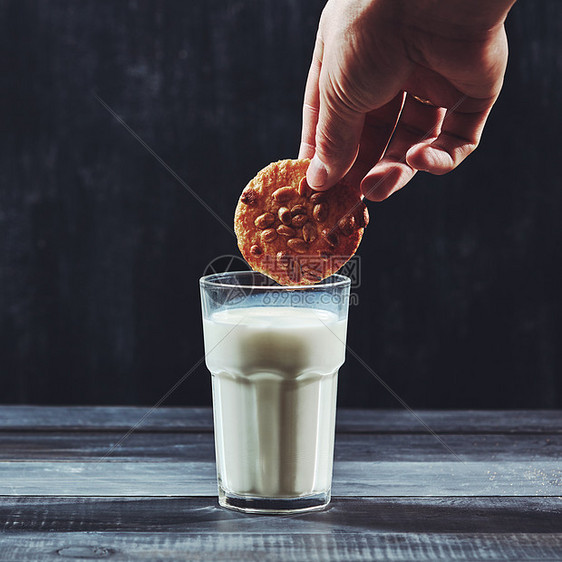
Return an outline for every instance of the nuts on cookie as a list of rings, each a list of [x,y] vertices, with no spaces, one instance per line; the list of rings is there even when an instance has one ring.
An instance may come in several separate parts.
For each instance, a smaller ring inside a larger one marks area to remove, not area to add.
[[[313,284],[337,271],[356,251],[369,220],[368,212],[357,187],[348,186],[341,182],[326,192],[314,192],[305,181],[309,159],[276,161],[259,172],[242,192],[235,213],[235,230],[241,252],[253,269],[264,273],[283,285]]]

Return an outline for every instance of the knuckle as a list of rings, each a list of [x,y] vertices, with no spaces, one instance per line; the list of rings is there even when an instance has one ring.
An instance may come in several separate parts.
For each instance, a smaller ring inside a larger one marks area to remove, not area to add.
[[[457,147],[452,152],[453,168],[456,167],[473,152],[475,151],[478,146],[478,141],[474,142],[469,142]]]
[[[442,132],[439,137],[437,147],[444,151],[449,155],[450,159],[449,165],[443,167],[440,173],[446,173],[454,169],[464,161],[471,153],[475,151],[479,144],[479,138],[470,138],[457,134],[449,132]]]
[[[333,160],[338,158],[342,151],[343,137],[335,131],[333,127],[326,125],[317,131],[316,146],[316,150],[323,156],[328,157]]]
[[[346,110],[344,102],[336,95],[328,95],[324,98],[316,131],[316,135],[315,142],[317,150],[323,155],[329,157],[332,161],[339,162],[346,162],[353,157],[357,147],[355,146],[357,141],[355,121],[358,115]]]

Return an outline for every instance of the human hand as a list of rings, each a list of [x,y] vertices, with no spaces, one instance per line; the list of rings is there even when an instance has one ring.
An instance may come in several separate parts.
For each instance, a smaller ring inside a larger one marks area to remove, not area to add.
[[[360,184],[362,192],[369,200],[381,201],[402,187],[420,170],[440,175],[451,171],[477,147],[486,120],[502,86],[507,60],[507,41],[503,22],[514,0],[329,0],[322,14],[304,97],[302,137],[299,158],[313,158],[307,174],[308,183],[315,189],[328,189],[345,175],[348,182]]]

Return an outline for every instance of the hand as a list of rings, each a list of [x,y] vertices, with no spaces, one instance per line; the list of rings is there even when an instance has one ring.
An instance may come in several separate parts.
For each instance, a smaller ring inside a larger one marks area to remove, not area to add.
[[[346,180],[359,185],[366,198],[380,202],[402,187],[420,170],[439,175],[449,172],[462,162],[478,145],[486,119],[501,90],[507,61],[507,41],[503,22],[514,0],[329,0],[322,14],[304,97],[302,137],[299,158],[313,158],[306,178],[314,189],[328,189],[346,175]]]

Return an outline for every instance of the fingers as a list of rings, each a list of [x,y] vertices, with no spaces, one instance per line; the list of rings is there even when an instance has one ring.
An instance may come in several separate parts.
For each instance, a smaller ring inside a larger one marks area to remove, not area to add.
[[[315,135],[318,119],[320,99],[319,98],[319,81],[322,64],[323,48],[323,42],[318,34],[316,41],[311,64],[306,82],[303,106],[303,119],[301,136],[301,140],[298,158],[313,158],[315,150]]]
[[[357,155],[362,130],[365,118],[365,114],[355,110],[343,101],[342,96],[345,89],[342,84],[338,84],[338,78],[332,76],[322,67],[319,79],[320,103],[315,138],[315,152],[307,173],[307,181],[313,189],[324,190],[329,188],[340,180],[351,167]]]
[[[471,153],[476,149],[479,143],[484,126],[493,104],[491,101],[489,106],[482,111],[471,113],[464,113],[452,108],[446,112],[440,132],[436,139],[429,143],[418,143],[414,145],[407,151],[406,160],[411,167],[438,175],[444,174],[454,169]]]
[[[456,168],[477,147],[487,118],[495,101],[495,97],[485,100],[462,97],[449,109],[436,107],[426,103],[421,99],[408,95],[400,118],[392,139],[383,157],[366,175],[361,184],[361,189],[365,197],[373,201],[382,201],[408,183],[418,171],[425,171],[437,175],[442,175]],[[459,111],[462,107],[474,111]]]
[[[361,189],[366,198],[375,201],[381,201],[405,185],[415,174],[417,169],[411,166],[406,157],[409,149],[415,145],[433,140],[438,136],[445,113],[444,109],[425,104],[409,95],[407,95],[396,129],[382,159],[372,168],[366,174],[361,184]]]
[[[356,159],[352,167],[345,177],[345,182],[349,185],[358,187],[365,176],[379,160],[385,151],[398,121],[402,108],[405,97],[405,93],[401,92],[393,100],[381,107],[366,114],[365,120],[359,144],[359,151]]]
[[[400,83],[410,71],[408,64],[397,66],[399,48],[390,48],[386,42],[373,40],[374,30],[382,25],[379,12],[370,8],[369,3],[358,3],[351,12],[346,2],[328,1],[322,13],[313,59],[306,85],[303,112],[303,126],[299,156],[312,157],[307,173],[308,184],[314,189],[325,190],[337,183],[351,168],[357,157],[366,115],[390,102],[401,91]],[[381,44],[385,44],[393,56],[380,56]],[[382,142],[384,148],[390,136],[386,133]]]
[[[303,126],[299,156],[312,158],[307,174],[307,183],[315,189],[324,190],[328,189],[343,177],[355,160],[365,115],[351,109],[349,104],[345,104],[346,85],[342,84],[346,72],[340,68],[339,49],[332,48],[330,53],[325,53],[322,35],[322,21],[327,21],[331,17],[326,7],[323,13],[315,45],[312,62],[306,84],[303,108]],[[336,43],[340,40],[331,38]]]

